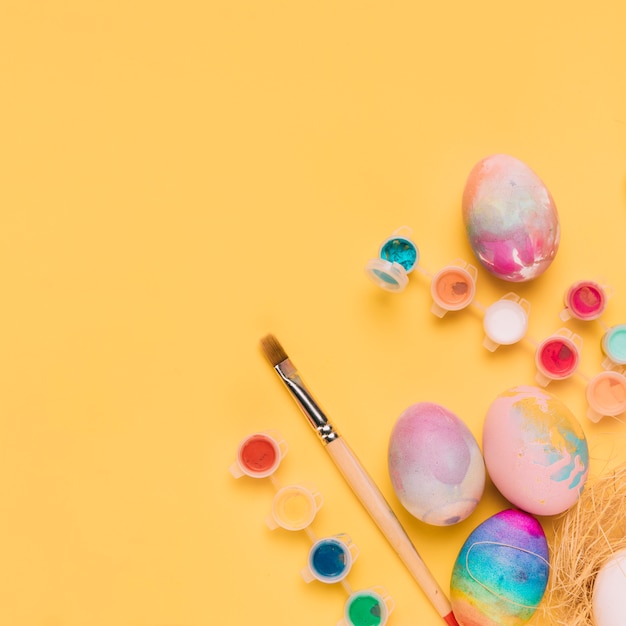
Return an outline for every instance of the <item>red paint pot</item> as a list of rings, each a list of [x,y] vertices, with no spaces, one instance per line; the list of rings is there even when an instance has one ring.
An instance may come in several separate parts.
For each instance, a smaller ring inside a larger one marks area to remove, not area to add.
[[[287,446],[278,433],[265,431],[251,434],[239,443],[236,462],[230,469],[235,477],[246,475],[256,478],[261,478],[269,476],[275,472],[287,450]]]
[[[536,378],[538,383],[545,387],[552,380],[560,380],[570,377],[576,370],[579,364],[580,354],[582,347],[582,339],[567,329],[560,329],[558,332],[544,340],[537,349],[535,359],[538,372]]]

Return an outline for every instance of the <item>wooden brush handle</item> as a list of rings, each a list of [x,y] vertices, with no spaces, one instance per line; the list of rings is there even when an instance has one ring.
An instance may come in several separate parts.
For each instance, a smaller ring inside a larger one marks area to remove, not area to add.
[[[450,604],[445,594],[421,558],[400,522],[390,507],[382,493],[363,467],[356,456],[342,438],[340,437],[326,445],[326,449],[350,486],[377,525],[413,576],[441,617],[451,626],[457,624],[452,613]]]

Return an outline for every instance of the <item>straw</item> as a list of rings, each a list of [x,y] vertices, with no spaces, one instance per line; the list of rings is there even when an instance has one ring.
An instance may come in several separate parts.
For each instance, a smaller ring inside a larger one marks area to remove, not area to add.
[[[557,626],[593,626],[592,607],[593,589],[597,573],[610,556],[626,546],[626,462],[603,475],[588,482],[576,505],[554,520],[554,533],[550,540],[551,574],[546,595],[536,614],[537,623],[545,623]]]

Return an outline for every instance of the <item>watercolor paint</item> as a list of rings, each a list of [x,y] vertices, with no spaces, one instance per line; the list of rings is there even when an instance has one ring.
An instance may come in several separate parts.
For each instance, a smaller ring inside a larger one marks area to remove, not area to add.
[[[345,611],[345,622],[350,626],[383,626],[387,622],[389,610],[383,597],[374,591],[368,590],[364,590],[352,594],[348,600]]]
[[[349,572],[358,554],[358,550],[347,535],[343,534],[321,539],[315,542],[309,551],[308,566],[302,573],[307,582],[314,579],[327,583],[334,583],[343,580]]]
[[[579,350],[572,339],[564,336],[552,336],[543,341],[539,346],[536,353],[536,364],[538,369],[542,375],[552,380],[564,379],[572,375],[578,367],[579,361]]]
[[[365,267],[366,274],[380,287],[388,291],[397,292],[403,291],[408,283],[408,275],[414,268],[419,260],[419,251],[416,245],[409,237],[411,229],[407,227],[402,227],[395,232],[380,245],[378,258],[370,260]]]
[[[590,420],[596,422],[600,420],[603,416],[616,416],[626,412],[626,377],[622,374],[615,371],[605,371],[599,373],[590,380],[587,386],[586,395],[589,406],[587,415]]]
[[[317,544],[311,554],[310,564],[314,572],[321,578],[335,581],[343,578],[349,566],[350,557],[348,549],[342,542],[332,539],[326,539]]]
[[[272,528],[279,526],[287,530],[295,531],[304,529],[312,523],[323,501],[321,494],[313,489],[302,485],[289,485],[278,490],[273,499],[272,510],[273,525],[269,519],[267,524]]]
[[[511,345],[521,340],[526,334],[528,323],[528,304],[525,300],[521,301],[505,296],[488,307],[483,318],[483,325],[488,341],[484,342],[486,347],[494,349],[499,345]],[[522,303],[526,305],[525,309]]]
[[[621,324],[612,327],[607,330],[603,336],[601,345],[604,353],[614,364],[626,364],[626,324]]]
[[[442,317],[447,311],[458,311],[468,306],[473,300],[475,293],[476,268],[470,265],[461,266],[451,265],[442,268],[431,280],[431,295],[433,299],[433,305],[432,312]]]
[[[416,246],[410,239],[402,237],[392,237],[384,242],[381,247],[379,254],[381,259],[401,265],[407,273],[413,269],[418,259],[418,251]]]
[[[274,473],[280,464],[282,457],[286,454],[287,446],[278,433],[257,432],[248,436],[239,444],[236,462],[231,468],[231,472],[236,478],[244,474],[256,478],[262,478],[267,477]]]
[[[607,295],[604,287],[594,281],[582,281],[576,283],[570,287],[566,293],[565,298],[566,311],[570,316],[580,320],[590,320],[597,319],[605,309],[607,300]]]

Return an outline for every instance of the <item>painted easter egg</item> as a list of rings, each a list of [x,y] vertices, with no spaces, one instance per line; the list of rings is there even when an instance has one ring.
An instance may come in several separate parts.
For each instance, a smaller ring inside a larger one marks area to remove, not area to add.
[[[556,206],[549,191],[538,176],[523,162],[506,154],[496,154],[483,159],[474,166],[467,179],[462,198],[462,213],[468,239],[474,253],[484,268],[497,277],[512,282],[523,282],[537,277],[547,269],[556,255],[560,239],[560,226]]]
[[[517,626],[525,623],[531,618],[545,593],[549,572],[549,553],[545,534],[539,522],[532,516],[519,510],[507,509],[487,519],[472,532],[464,543],[454,564],[451,579],[451,603],[453,612],[460,626]]]
[[[613,554],[600,569],[595,579],[592,598],[592,609],[595,626],[623,626],[626,613],[626,549],[622,549]]]
[[[577,501],[588,477],[589,459],[587,442],[583,429],[573,414],[558,398],[541,388],[533,386],[520,386],[508,390],[498,396],[488,408],[483,427],[483,452],[488,473],[501,494],[517,507],[535,515],[552,515],[564,512]]]
[[[423,522],[439,526],[451,525],[468,517],[475,509],[483,493],[485,480],[484,462],[477,442],[467,426],[451,411],[436,403],[422,402],[408,407],[396,421],[389,440],[388,457],[388,467],[393,488],[403,506],[413,515]]]

